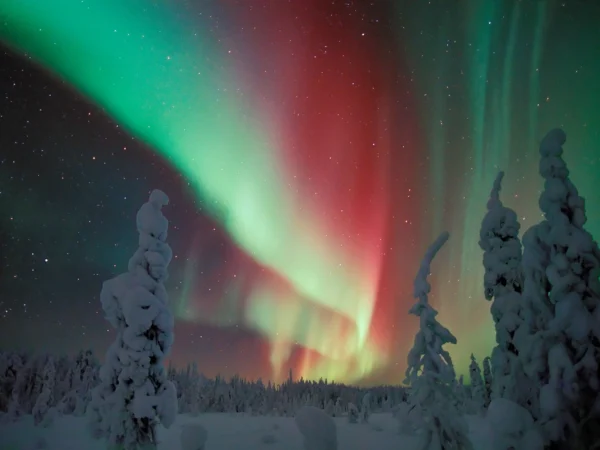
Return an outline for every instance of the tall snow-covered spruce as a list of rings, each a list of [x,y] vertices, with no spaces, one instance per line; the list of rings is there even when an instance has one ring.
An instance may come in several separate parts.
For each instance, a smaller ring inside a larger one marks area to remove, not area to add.
[[[408,355],[408,364],[405,383],[410,384],[409,402],[412,408],[420,411],[423,421],[418,430],[421,439],[418,448],[425,450],[459,449],[464,450],[473,448],[467,435],[468,429],[467,423],[457,409],[454,386],[456,382],[455,372],[450,355],[443,347],[446,343],[456,344],[457,340],[451,332],[436,320],[438,312],[429,304],[428,297],[431,287],[427,280],[433,258],[449,238],[449,233],[442,233],[426,252],[414,282],[414,293],[417,303],[410,308],[409,313],[419,317],[420,329],[415,337],[414,344]]]
[[[481,224],[479,245],[484,252],[483,263],[485,271],[484,278],[484,293],[486,299],[492,301],[491,312],[495,327],[497,344],[492,352],[491,362],[493,374],[492,398],[505,398],[526,407],[531,403],[529,382],[525,375],[519,358],[518,341],[527,338],[528,329],[524,324],[526,303],[522,299],[523,286],[522,247],[519,237],[520,226],[515,211],[504,206],[500,198],[500,193],[504,172],[499,172],[493,186],[487,205],[487,212]]]
[[[162,191],[154,190],[149,199],[138,211],[136,221],[139,237],[139,247],[128,263],[128,272],[104,282],[100,297],[105,316],[117,332],[116,339],[108,350],[104,364],[100,371],[100,385],[94,390],[88,412],[93,435],[107,439],[109,446],[124,450],[150,449],[156,447],[156,426],[160,421],[167,429],[173,423],[177,410],[177,400],[175,388],[167,378],[163,362],[173,342],[174,319],[168,308],[168,297],[163,283],[167,277],[167,268],[172,256],[172,251],[166,242],[168,223],[160,208],[168,204],[168,198]]]
[[[475,356],[471,353],[471,362],[469,366],[470,385],[472,404],[472,412],[479,414],[485,410],[486,405],[484,380],[483,379],[480,367],[476,360]]]
[[[533,333],[524,356],[527,370],[538,377],[539,399],[538,423],[542,426],[551,449],[585,449],[600,448],[600,289],[598,279],[600,272],[600,251],[598,245],[584,228],[586,221],[585,202],[569,178],[569,171],[562,157],[566,136],[563,130],[553,129],[541,141],[539,171],[544,180],[544,188],[538,203],[546,219],[529,229],[523,238],[524,246],[525,294],[534,310],[529,322]]]
[[[491,397],[491,389],[493,382],[491,367],[491,361],[490,357],[485,357],[482,364],[483,368],[483,376],[485,391],[485,401],[486,399],[485,407],[489,406],[490,401]]]

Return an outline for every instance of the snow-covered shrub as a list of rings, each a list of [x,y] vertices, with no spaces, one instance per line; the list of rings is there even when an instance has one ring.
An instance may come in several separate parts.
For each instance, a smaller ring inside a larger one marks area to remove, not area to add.
[[[359,418],[359,412],[357,406],[353,403],[349,402],[347,408],[347,418],[349,423],[357,423]]]
[[[181,445],[181,450],[204,450],[207,441],[208,433],[205,427],[198,423],[190,423],[182,425],[181,430],[181,435],[180,439]]]
[[[337,450],[337,432],[334,420],[320,409],[310,406],[304,406],[298,412],[295,418],[295,422],[304,439],[304,450]]]
[[[139,235],[139,247],[129,262],[127,272],[103,283],[100,298],[106,318],[117,331],[117,336],[107,353],[105,362],[100,371],[100,385],[94,390],[89,410],[90,425],[95,436],[107,438],[109,445],[121,446],[125,450],[135,450],[138,446],[151,447],[156,446],[156,426],[160,421],[167,429],[173,423],[177,410],[177,399],[174,385],[167,379],[163,361],[172,346],[174,321],[168,307],[168,297],[163,283],[167,277],[167,268],[172,256],[172,251],[166,242],[168,223],[161,210],[163,206],[168,204],[168,198],[163,192],[155,190],[151,194],[148,202],[141,207],[136,216],[136,222]]]
[[[429,305],[428,296],[431,287],[427,280],[433,258],[449,237],[449,233],[444,233],[428,248],[414,282],[414,297],[419,301],[408,311],[419,318],[420,328],[415,338],[413,348],[409,351],[405,383],[410,384],[409,400],[410,406],[419,407],[422,411],[423,425],[419,430],[420,441],[417,448],[424,450],[471,449],[471,444],[467,435],[468,431],[467,423],[456,407],[453,388],[456,381],[455,373],[450,355],[442,346],[449,343],[456,344],[456,339],[449,330],[441,325],[436,318],[438,312]]]

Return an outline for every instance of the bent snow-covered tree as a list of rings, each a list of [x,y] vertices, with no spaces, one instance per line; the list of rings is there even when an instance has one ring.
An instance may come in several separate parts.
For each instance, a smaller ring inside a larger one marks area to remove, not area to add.
[[[156,444],[156,426],[159,421],[167,428],[173,423],[177,409],[176,389],[167,378],[163,362],[173,342],[173,317],[168,308],[168,297],[163,283],[167,276],[167,268],[172,256],[172,251],[166,242],[168,223],[160,208],[168,203],[168,198],[162,191],[154,190],[149,199],[138,211],[136,221],[139,237],[139,247],[129,262],[127,272],[105,282],[101,292],[101,302],[106,318],[117,331],[116,339],[108,350],[104,364],[100,370],[100,385],[94,390],[88,412],[94,436],[106,438],[110,446],[126,450],[154,448]]]
[[[456,380],[453,364],[449,353],[443,347],[446,343],[456,344],[457,340],[451,332],[436,320],[438,312],[429,304],[428,297],[431,287],[427,280],[432,260],[449,237],[449,233],[442,233],[428,249],[418,271],[414,284],[414,293],[417,303],[411,307],[409,313],[419,317],[420,329],[415,337],[414,344],[408,355],[408,364],[405,383],[410,384],[409,404],[412,409],[416,409],[421,413],[423,421],[418,430],[421,439],[418,448],[425,450],[459,449],[464,450],[473,448],[467,436],[468,430],[467,423],[457,409],[457,400],[454,396]]]
[[[544,188],[538,203],[546,219],[528,230],[524,237],[524,261],[526,294],[535,311],[531,321],[533,334],[528,346],[526,368],[538,377],[540,387],[538,421],[543,428],[546,440],[551,443],[551,448],[585,449],[600,448],[600,294],[598,279],[600,272],[600,250],[590,233],[583,228],[586,222],[585,202],[569,178],[569,171],[562,157],[566,136],[563,130],[553,129],[541,141],[539,171],[544,180]]]
[[[515,211],[504,206],[500,199],[501,185],[504,173],[500,172],[495,181],[487,205],[487,212],[481,224],[479,245],[484,252],[483,263],[485,271],[484,280],[485,299],[492,301],[491,312],[495,325],[497,346],[492,351],[491,362],[493,373],[492,398],[505,398],[527,407],[531,401],[530,396],[529,381],[525,375],[519,358],[518,341],[527,338],[528,330],[524,323],[526,305],[522,298],[523,285],[522,248],[518,235],[520,227]]]

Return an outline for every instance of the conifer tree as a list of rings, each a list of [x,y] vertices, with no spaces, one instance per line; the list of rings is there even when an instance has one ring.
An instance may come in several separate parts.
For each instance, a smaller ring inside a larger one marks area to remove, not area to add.
[[[538,203],[545,219],[528,230],[524,237],[523,263],[525,274],[525,294],[532,310],[528,323],[531,331],[530,339],[522,348],[521,357],[531,377],[536,377],[539,388],[539,406],[533,411],[552,448],[583,450],[594,448],[600,445],[600,302],[600,249],[586,228],[585,202],[569,178],[569,171],[562,156],[566,136],[563,130],[553,129],[541,141],[539,171],[544,180],[544,187]]]
[[[118,446],[124,450],[148,449],[156,447],[156,427],[159,421],[167,428],[173,423],[177,410],[177,399],[173,384],[167,380],[163,360],[168,353],[173,341],[173,317],[168,308],[168,297],[163,283],[167,277],[167,268],[172,256],[172,251],[166,242],[168,223],[161,210],[169,201],[163,192],[155,190],[151,194],[148,202],[141,207],[136,216],[136,222],[139,235],[139,247],[129,262],[127,272],[105,282],[101,294],[101,303],[107,319],[117,331],[116,339],[107,352],[105,362],[100,371],[100,384],[93,393],[90,411],[90,422],[94,435],[105,437],[110,445]]]
[[[474,412],[479,413],[483,412],[485,405],[485,392],[484,381],[482,376],[480,367],[476,360],[475,356],[471,353],[471,361],[469,367],[469,371],[470,385],[472,405]]]
[[[34,422],[37,425],[41,423],[48,413],[54,402],[53,394],[55,387],[55,379],[56,371],[53,358],[49,357],[47,361],[42,373],[42,383],[41,392],[36,401],[32,411]]]
[[[486,408],[489,404],[491,399],[491,392],[493,381],[492,373],[491,368],[490,357],[485,357],[483,361],[483,376],[485,392],[485,404]]]
[[[531,404],[531,381],[526,377],[519,357],[518,342],[527,339],[529,331],[526,322],[528,305],[522,297],[523,287],[522,247],[519,237],[520,226],[516,214],[512,209],[505,207],[500,199],[500,193],[504,172],[499,172],[492,189],[487,205],[487,212],[481,224],[479,245],[484,252],[483,261],[485,270],[484,281],[485,299],[492,301],[491,312],[495,327],[497,344],[492,351],[491,363],[493,380],[491,398],[505,398],[526,407]]]
[[[415,338],[413,348],[409,351],[405,383],[410,384],[409,402],[412,408],[417,408],[422,413],[423,421],[419,431],[420,437],[419,449],[425,450],[472,449],[467,435],[468,429],[466,422],[457,409],[454,386],[456,382],[455,372],[450,354],[442,347],[447,344],[456,344],[456,338],[450,331],[439,323],[436,317],[438,313],[430,304],[428,298],[431,287],[427,280],[432,260],[449,237],[449,233],[442,233],[428,249],[421,264],[414,283],[414,296],[418,301],[412,306],[409,312],[419,318],[420,328]]]

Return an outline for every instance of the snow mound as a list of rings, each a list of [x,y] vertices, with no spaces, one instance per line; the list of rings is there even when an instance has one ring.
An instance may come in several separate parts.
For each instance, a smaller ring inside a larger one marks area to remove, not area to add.
[[[181,435],[181,450],[204,450],[207,439],[208,434],[206,428],[199,423],[190,423],[182,426]]]
[[[261,441],[264,444],[273,444],[277,442],[277,437],[276,439],[275,435],[269,433],[262,436]]]
[[[178,413],[177,392],[175,387],[172,382],[166,380],[159,395],[159,401],[157,405],[157,412],[160,417],[162,425],[166,428],[170,428],[174,422]]]
[[[305,406],[298,411],[295,420],[296,424],[304,439],[304,446],[305,450],[337,450],[337,432],[335,423],[331,417],[326,414],[323,410],[310,406]]]
[[[403,435],[408,435],[410,436],[414,435],[416,430],[423,426],[422,416],[420,410],[416,407],[405,402],[400,403],[395,410],[395,417],[398,421],[399,425],[399,433]]]
[[[487,411],[486,419],[493,434],[493,446],[494,450],[504,450],[511,447],[517,450],[543,450],[543,442],[541,436],[534,427],[533,419],[528,411],[518,404],[506,399],[500,398],[492,400]]]

